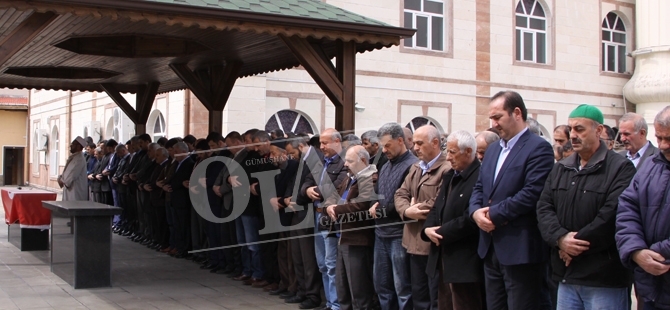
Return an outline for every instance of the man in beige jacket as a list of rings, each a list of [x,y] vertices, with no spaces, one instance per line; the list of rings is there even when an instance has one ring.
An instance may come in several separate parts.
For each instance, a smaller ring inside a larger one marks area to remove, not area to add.
[[[405,180],[395,195],[395,206],[403,221],[407,221],[404,228],[402,243],[410,257],[410,269],[414,309],[437,309],[437,304],[439,279],[434,275],[427,275],[426,270],[431,243],[421,240],[421,232],[427,216],[434,203],[442,182],[443,176],[450,168],[450,164],[446,161],[446,157],[441,153],[440,144],[440,135],[437,129],[431,126],[424,126],[415,130],[413,135],[414,149],[420,161],[411,167]]]

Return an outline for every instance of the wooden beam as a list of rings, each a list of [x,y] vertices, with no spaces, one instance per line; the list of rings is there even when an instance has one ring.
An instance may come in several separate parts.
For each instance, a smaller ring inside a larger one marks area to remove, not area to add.
[[[117,88],[112,84],[100,84],[100,86],[117,105],[133,122],[133,123],[137,124],[139,119],[139,115],[137,111],[133,108],[121,94]]]
[[[213,106],[214,110],[218,110],[222,111],[225,107],[241,70],[242,66],[242,62],[228,62],[223,70],[211,70],[212,80],[213,100],[214,98]]]
[[[209,68],[194,71],[190,70],[186,64],[169,64],[172,69],[184,82],[193,93],[203,104],[209,112],[209,130],[221,133],[222,128],[223,116],[222,112],[226,105],[243,65],[241,62],[233,61],[228,61],[225,67],[221,65],[210,66]]]
[[[152,82],[138,87],[138,91],[136,97],[136,110],[139,116],[137,125],[142,124],[146,124],[152,109],[160,84],[159,82]]]
[[[42,13],[34,12],[27,18],[1,41],[0,42],[0,66],[4,65],[8,60],[30,42],[47,26],[58,16],[52,12],[48,12]]]
[[[132,107],[122,95],[115,85],[111,84],[100,84],[100,86],[119,107],[131,120],[135,125],[135,133],[139,135],[140,134],[146,133],[146,123],[150,114],[160,83],[156,82],[149,82],[151,83],[136,86],[137,90],[136,97],[136,109]]]
[[[343,100],[340,106],[335,106],[336,110],[336,117],[335,121],[336,129],[346,131],[355,129],[355,100],[356,56],[356,43],[352,41],[345,42],[338,40],[336,45],[337,51],[336,66],[338,80],[343,84]]]
[[[192,71],[188,68],[187,64],[170,64],[169,66],[178,76],[210,112],[213,108],[213,98],[208,90],[208,88],[198,76]]]
[[[306,39],[295,36],[289,37],[280,34],[279,37],[288,47],[310,75],[333,103],[337,106],[342,105],[344,98],[344,86],[333,69],[330,60],[324,58],[324,54],[313,47],[311,43]]]

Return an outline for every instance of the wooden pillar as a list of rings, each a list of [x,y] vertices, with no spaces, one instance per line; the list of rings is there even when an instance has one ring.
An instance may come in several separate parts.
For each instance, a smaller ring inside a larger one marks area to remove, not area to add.
[[[356,55],[355,42],[351,41],[347,42],[337,41],[337,56],[336,63],[337,75],[343,86],[343,98],[341,105],[336,107],[336,116],[335,123],[338,130],[345,131],[353,131],[355,128],[355,87]]]
[[[241,62],[231,61],[224,66],[220,65],[211,66],[204,69],[197,70],[197,73],[192,70],[185,64],[170,64],[170,68],[172,69],[209,111],[209,132],[214,131],[223,134],[222,130],[223,116],[222,112],[226,105],[235,83],[243,66]]]
[[[115,85],[111,84],[100,84],[100,86],[117,105],[131,120],[135,125],[135,134],[138,135],[146,133],[146,123],[150,114],[160,84],[157,82],[151,82],[151,83],[136,86],[136,108],[134,109],[121,94]]]
[[[310,42],[306,39],[295,36],[289,37],[279,34],[279,38],[283,41],[325,94],[333,103],[336,109],[336,119],[335,126],[337,130],[342,131],[355,130],[355,74],[356,66],[355,62],[356,52],[356,43],[352,41],[345,42],[337,41],[336,68],[329,59],[320,45]]]

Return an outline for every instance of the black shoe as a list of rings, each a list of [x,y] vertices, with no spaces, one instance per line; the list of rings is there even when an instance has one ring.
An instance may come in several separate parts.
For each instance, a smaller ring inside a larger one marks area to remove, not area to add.
[[[234,278],[238,277],[242,275],[242,272],[238,270],[239,271],[235,271],[227,275],[228,278]]]
[[[269,291],[269,295],[279,295],[289,291],[285,288],[280,287],[275,290],[273,290]]]
[[[174,255],[175,258],[182,259],[182,258],[187,259],[191,257],[193,255],[186,252],[182,252],[180,253],[176,253],[178,254]]]
[[[193,260],[194,262],[199,263],[199,264],[204,262],[208,260],[204,257],[200,256],[196,256]]]
[[[218,273],[218,271],[223,270],[223,268],[217,267],[213,268],[210,271],[210,273]]]
[[[283,293],[278,294],[280,295],[278,296],[283,299],[287,299],[296,296],[296,293],[288,291],[287,291]]]
[[[202,265],[201,264],[200,269],[213,269],[217,268],[217,266],[212,264],[207,263],[207,264]]]
[[[306,300],[306,298],[301,296],[293,296],[285,299],[285,303],[292,304],[301,304],[305,302]]]
[[[235,272],[235,267],[231,266],[226,267],[221,273],[224,274],[230,274]]]
[[[122,231],[120,234],[120,235],[125,236],[127,237],[132,235],[132,232],[128,230],[124,230],[126,231]]]
[[[305,299],[307,300],[302,301],[299,306],[300,309],[313,309],[320,306],[320,303],[316,303],[316,302],[310,299]]]
[[[152,244],[152,240],[148,238],[145,238],[144,241],[141,242],[141,245],[145,245],[146,246]]]
[[[224,268],[220,268],[222,269],[219,269],[214,273],[219,274],[229,274],[227,273],[226,273],[226,269]]]

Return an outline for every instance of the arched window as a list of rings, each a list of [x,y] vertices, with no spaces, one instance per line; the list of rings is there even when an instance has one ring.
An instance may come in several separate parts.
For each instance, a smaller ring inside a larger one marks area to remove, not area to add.
[[[626,69],[626,29],[623,21],[615,12],[609,12],[602,23],[602,71],[624,73]]]
[[[49,166],[50,176],[54,177],[58,175],[59,169],[59,131],[57,126],[54,126],[51,133],[50,158]]]
[[[311,121],[306,115],[294,110],[281,110],[270,117],[266,123],[265,131],[269,132],[280,128],[283,132],[287,133],[291,132],[296,134],[300,133],[315,134],[315,127]]]
[[[166,126],[164,118],[161,113],[159,111],[154,122],[153,131],[153,140],[151,141],[156,141],[162,137],[166,137],[166,133],[165,130]]]
[[[516,8],[516,60],[543,64],[547,62],[547,19],[542,5],[537,0],[520,0]]]
[[[429,125],[435,127],[441,133],[443,133],[443,130],[441,126],[434,120],[430,119],[431,118],[420,116],[422,117],[416,117],[411,120],[405,127],[410,129],[413,132],[418,128],[425,125]]]

